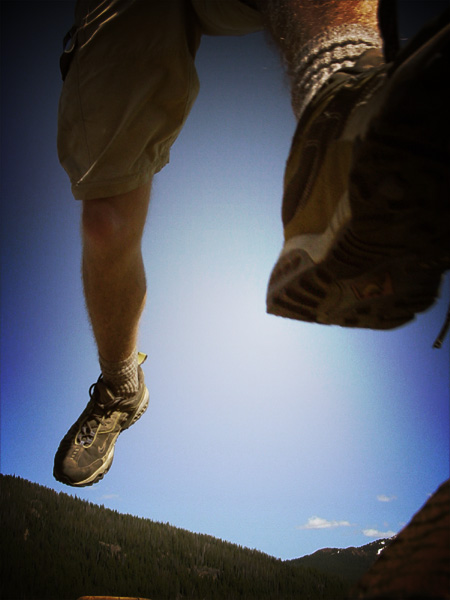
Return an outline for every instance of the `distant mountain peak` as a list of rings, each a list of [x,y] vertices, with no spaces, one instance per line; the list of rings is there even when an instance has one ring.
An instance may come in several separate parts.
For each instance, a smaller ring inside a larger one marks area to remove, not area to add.
[[[395,536],[391,538],[384,538],[376,540],[360,547],[336,548],[327,548],[321,549],[309,555],[289,561],[300,566],[311,567],[328,574],[337,575],[350,583],[354,583],[370,568],[377,558],[383,551],[395,538]]]

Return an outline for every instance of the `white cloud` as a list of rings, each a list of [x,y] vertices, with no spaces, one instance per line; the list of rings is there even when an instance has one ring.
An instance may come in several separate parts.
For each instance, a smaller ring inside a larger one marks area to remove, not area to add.
[[[347,521],[330,521],[316,516],[314,516],[309,518],[306,524],[299,527],[299,529],[318,529],[333,528],[345,526],[350,526],[350,523]]]
[[[377,496],[377,500],[381,502],[389,502],[393,501],[397,499],[396,496],[387,496],[383,494]]]
[[[388,538],[392,537],[396,535],[396,532],[390,530],[388,531],[384,531],[384,532],[374,529],[370,529],[370,528],[362,531],[363,534],[367,537],[378,539],[379,538]]]

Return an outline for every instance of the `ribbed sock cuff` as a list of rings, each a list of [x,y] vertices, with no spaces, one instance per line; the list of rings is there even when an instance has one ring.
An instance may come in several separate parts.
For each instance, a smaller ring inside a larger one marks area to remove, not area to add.
[[[312,39],[302,47],[296,59],[292,77],[292,102],[295,115],[299,119],[308,104],[333,73],[343,68],[353,67],[360,56],[370,48],[382,48],[382,40],[377,31],[372,28],[351,24],[329,28]]]
[[[119,362],[110,362],[105,360],[100,356],[99,358],[100,366],[104,382],[111,391],[117,397],[129,397],[135,395],[139,388],[138,365],[138,354],[135,350],[127,359]]]

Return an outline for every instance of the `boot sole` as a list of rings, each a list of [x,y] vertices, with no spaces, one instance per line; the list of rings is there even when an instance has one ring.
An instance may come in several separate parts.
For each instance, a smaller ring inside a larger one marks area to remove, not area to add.
[[[448,119],[442,120],[450,104],[450,92],[444,81],[450,65],[450,26],[448,25],[406,60],[393,74],[386,87],[386,95],[379,114],[371,123],[364,140],[355,142],[349,193],[341,199],[329,229],[321,235],[300,236],[288,241],[272,273],[268,288],[267,311],[272,314],[305,321],[377,329],[390,329],[402,325],[433,304],[438,294],[442,273],[450,267],[450,204]]]

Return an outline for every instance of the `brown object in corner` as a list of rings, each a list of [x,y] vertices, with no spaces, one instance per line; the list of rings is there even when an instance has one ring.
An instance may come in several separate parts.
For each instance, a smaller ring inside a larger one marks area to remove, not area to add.
[[[385,549],[375,563],[352,590],[350,599],[382,600],[380,599],[405,600],[414,598],[444,600],[450,599],[450,480],[446,480],[437,490],[390,545]]]

